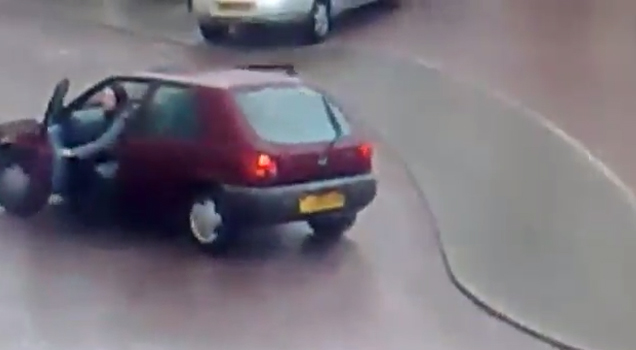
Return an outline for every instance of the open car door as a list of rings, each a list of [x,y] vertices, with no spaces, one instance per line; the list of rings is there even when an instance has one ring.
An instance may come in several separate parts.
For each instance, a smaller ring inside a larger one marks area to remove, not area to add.
[[[22,217],[29,217],[39,212],[43,207],[47,205],[52,191],[52,182],[54,155],[47,131],[47,127],[56,114],[62,110],[64,103],[64,98],[69,88],[69,81],[65,79],[58,83],[48,104],[43,120],[29,119],[19,120],[0,124],[0,204],[7,213]]]

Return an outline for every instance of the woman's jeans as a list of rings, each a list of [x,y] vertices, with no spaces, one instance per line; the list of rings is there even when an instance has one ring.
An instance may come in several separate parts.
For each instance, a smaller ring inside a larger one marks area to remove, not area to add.
[[[52,186],[52,194],[62,194],[66,189],[67,177],[69,164],[69,160],[61,155],[61,151],[63,150],[63,142],[62,130],[59,126],[55,125],[48,128],[49,137],[49,141],[52,147],[52,158],[53,162],[52,167],[52,176],[51,180]]]
[[[70,163],[74,161],[64,157],[63,157],[61,153],[64,148],[63,143],[62,129],[56,125],[48,128],[49,136],[49,141],[52,147],[53,152],[52,156],[53,160],[52,169],[52,176],[51,180],[52,184],[52,194],[65,194],[69,189],[68,185],[69,181],[69,168],[74,165]],[[109,161],[101,163],[95,163],[89,162],[91,169],[101,180],[113,180],[116,175],[118,168],[118,163],[114,161]]]

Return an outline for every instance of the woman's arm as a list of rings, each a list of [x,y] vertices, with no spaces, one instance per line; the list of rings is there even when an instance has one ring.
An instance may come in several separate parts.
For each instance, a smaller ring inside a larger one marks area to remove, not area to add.
[[[101,152],[109,149],[116,145],[118,140],[125,128],[128,118],[137,110],[131,106],[127,106],[117,118],[113,122],[107,131],[94,141],[71,149],[72,154],[78,158],[89,158]]]

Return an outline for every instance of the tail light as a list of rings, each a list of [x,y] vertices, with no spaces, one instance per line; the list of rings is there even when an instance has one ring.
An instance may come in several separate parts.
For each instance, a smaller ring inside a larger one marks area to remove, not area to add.
[[[358,154],[364,159],[370,160],[373,156],[373,146],[369,143],[364,143],[360,145],[359,145],[357,149],[358,150]]]
[[[263,179],[270,178],[276,175],[278,171],[278,168],[276,162],[272,157],[268,155],[263,153],[259,153],[256,157],[255,161],[253,165],[253,173],[257,179]]]

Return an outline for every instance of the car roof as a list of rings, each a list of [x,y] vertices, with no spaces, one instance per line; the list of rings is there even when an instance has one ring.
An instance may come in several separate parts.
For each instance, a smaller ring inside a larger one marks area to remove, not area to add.
[[[132,77],[152,79],[204,87],[227,89],[238,87],[244,87],[286,83],[298,84],[302,82],[299,77],[276,71],[264,71],[234,68],[230,68],[210,70],[188,70],[176,68],[158,68],[130,74]]]

